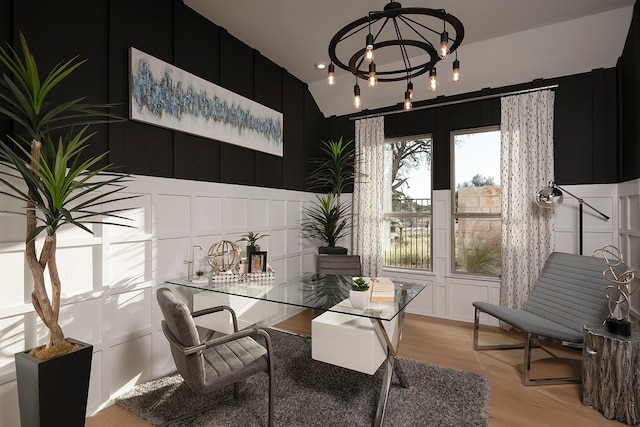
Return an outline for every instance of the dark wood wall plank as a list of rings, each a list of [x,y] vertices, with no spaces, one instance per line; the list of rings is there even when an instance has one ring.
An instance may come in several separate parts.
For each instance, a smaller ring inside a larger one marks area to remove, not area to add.
[[[625,181],[640,178],[640,43],[640,3],[636,2],[630,28],[622,55],[618,63],[619,89],[619,124],[621,136],[618,163],[620,172],[619,181]]]
[[[282,112],[283,99],[283,88],[282,81],[283,69],[255,50],[254,55],[255,68],[254,73],[255,101],[272,109],[277,111]],[[283,179],[283,157],[273,155],[261,152],[255,152],[255,184],[263,187],[278,188],[282,187]],[[289,142],[283,139],[285,145]]]
[[[283,171],[283,183],[285,187],[298,190],[304,190],[305,172],[305,165],[303,143],[304,145],[304,132],[303,127],[297,126],[292,126],[293,123],[304,123],[304,112],[302,106],[304,103],[304,85],[292,75],[285,71],[283,78],[283,104],[284,126],[284,139],[285,143],[284,148],[285,157],[289,159],[299,159],[299,161],[288,162]]]
[[[66,100],[85,97],[88,103],[105,103],[108,96],[108,0],[98,0],[90,2],[79,0],[71,0],[63,2],[45,2],[30,0],[14,1],[14,49],[21,51],[18,33],[23,33],[36,60],[42,78],[57,64],[77,56],[79,60],[87,60],[49,94],[49,100]],[[97,134],[91,138],[91,143],[82,155],[92,157],[109,150],[107,124],[93,127]],[[85,17],[78,19],[78,15]]]
[[[220,30],[218,26],[212,23],[187,6],[181,0],[176,0],[174,5],[175,9],[174,42],[174,65],[179,68],[215,84],[219,84],[220,76]],[[208,138],[181,132],[174,132],[174,174],[176,178],[218,182],[221,176],[220,165],[220,148],[221,142]]]
[[[173,63],[173,27],[174,5],[173,0],[157,0],[152,3],[145,1],[109,0],[109,102],[120,103],[119,112],[123,117],[128,117],[129,81],[129,48],[133,47],[168,63]],[[166,177],[174,177],[173,138],[174,131],[134,121],[110,124],[110,161],[123,166],[124,171],[137,174]]]

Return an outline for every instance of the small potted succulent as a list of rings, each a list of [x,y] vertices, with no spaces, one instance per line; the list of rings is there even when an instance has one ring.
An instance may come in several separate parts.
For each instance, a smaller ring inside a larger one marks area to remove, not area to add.
[[[260,239],[270,235],[258,232],[249,231],[241,236],[241,237],[237,242],[243,241],[247,242],[246,251],[246,257],[248,258],[251,252],[256,252],[260,251],[260,246],[255,243]]]
[[[353,280],[351,284],[351,289],[349,293],[349,299],[353,308],[360,309],[364,309],[369,302],[371,293],[369,284],[363,277],[358,277]]]

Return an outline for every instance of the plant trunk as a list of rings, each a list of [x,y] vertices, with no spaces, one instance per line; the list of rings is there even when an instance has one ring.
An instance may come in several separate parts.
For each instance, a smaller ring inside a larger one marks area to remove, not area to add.
[[[56,234],[46,236],[39,260],[36,251],[35,238],[26,243],[25,257],[33,278],[33,291],[31,295],[32,304],[38,315],[49,330],[49,337],[47,341],[47,347],[64,343],[65,338],[61,328],[58,323],[60,303],[61,284],[57,268],[55,255],[56,251]],[[27,203],[26,228],[26,238],[28,239],[37,226],[37,218],[35,212],[35,206],[31,203]],[[37,161],[40,156],[41,143],[34,139],[31,146],[31,153],[34,159],[31,165],[33,169],[37,166]],[[49,299],[45,284],[44,273],[48,267],[52,290],[52,300]],[[29,199],[34,195],[29,189]]]

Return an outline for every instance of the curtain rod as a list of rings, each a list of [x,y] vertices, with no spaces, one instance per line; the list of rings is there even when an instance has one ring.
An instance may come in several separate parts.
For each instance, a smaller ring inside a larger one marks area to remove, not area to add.
[[[443,102],[420,106],[410,109],[414,111],[437,107],[452,105],[469,102],[489,99],[526,93],[544,90],[557,88],[559,84],[554,84],[547,86],[502,93],[498,93],[494,94],[477,96],[475,97]],[[349,120],[358,120],[373,117],[383,116],[406,112],[403,110],[392,110],[394,111],[389,111],[354,117],[350,117]]]

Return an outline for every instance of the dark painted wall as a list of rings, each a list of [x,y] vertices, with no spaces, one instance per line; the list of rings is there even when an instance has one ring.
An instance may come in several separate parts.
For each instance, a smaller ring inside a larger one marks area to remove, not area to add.
[[[587,73],[547,80],[538,80],[531,83],[488,90],[452,97],[443,97],[428,102],[416,103],[414,107],[431,106],[425,109],[385,115],[385,137],[392,137],[431,134],[433,138],[433,189],[450,189],[450,131],[500,125],[500,97],[489,99],[456,103],[451,105],[435,106],[439,103],[462,101],[466,98],[487,96],[536,87],[558,84],[555,92],[554,135],[555,179],[559,184],[617,183],[617,159],[619,150],[616,121],[616,83],[616,68],[595,70]],[[353,116],[329,117],[325,130],[326,138],[336,138],[340,136],[350,139],[354,139]],[[391,108],[377,110],[377,112],[389,112]]]
[[[114,111],[122,117],[128,117],[128,49],[133,47],[282,113],[284,117],[284,157],[275,156],[226,143],[132,121],[103,125],[91,145],[91,155],[110,150],[109,161],[124,167],[124,171],[135,174],[300,190],[304,190],[308,154],[318,146],[324,118],[310,94],[306,85],[247,45],[187,7],[179,0],[66,0],[62,2],[50,2],[34,0],[0,0],[0,40],[17,48],[19,30],[24,33],[42,71],[47,70],[60,61],[77,55],[88,60],[55,95],[65,98],[87,96],[89,102],[107,102],[120,104]],[[0,136],[10,132],[11,123],[0,120]]]
[[[0,0],[0,38],[16,46],[19,30],[25,33],[43,71],[62,60],[78,55],[88,60],[68,83],[53,95],[68,97],[88,96],[88,101],[121,103],[116,112],[128,117],[128,49],[132,46],[284,114],[284,157],[274,156],[221,142],[131,121],[102,126],[92,143],[89,155],[110,150],[110,161],[125,166],[126,171],[137,174],[300,190],[304,189],[309,167],[308,158],[319,156],[319,139],[354,138],[354,125],[348,116],[323,118],[306,85],[280,67],[187,7],[179,0],[107,0],[48,2],[33,0]],[[588,73],[445,98],[437,98],[439,102],[557,83],[554,128],[556,181],[560,184],[613,183],[640,177],[640,119],[640,33],[637,6],[622,57],[615,69],[599,69]],[[385,131],[388,137],[431,133],[434,139],[434,189],[449,189],[450,173],[449,133],[454,130],[497,125],[500,120],[499,98],[495,98],[385,116]],[[0,119],[0,136],[10,132],[11,123]]]
[[[636,2],[629,32],[622,55],[618,63],[619,91],[620,95],[619,104],[619,123],[622,142],[619,157],[620,172],[619,177],[622,182],[640,177],[640,4]]]

